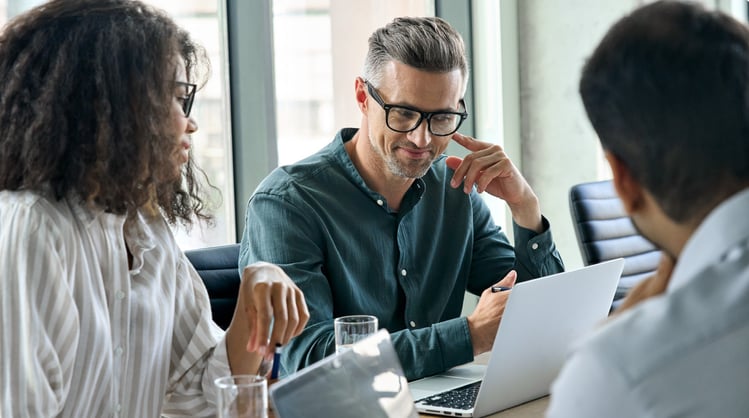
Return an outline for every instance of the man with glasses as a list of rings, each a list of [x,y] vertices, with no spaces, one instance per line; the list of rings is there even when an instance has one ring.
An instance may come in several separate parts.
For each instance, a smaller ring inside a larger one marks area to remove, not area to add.
[[[342,128],[332,143],[308,159],[277,169],[266,178],[249,201],[240,257],[241,267],[260,259],[280,265],[305,294],[311,317],[306,329],[283,350],[283,373],[290,373],[335,352],[333,318],[353,314],[377,315],[381,327],[389,330],[408,379],[430,375],[473,360],[474,356],[490,350],[509,292],[491,292],[491,286],[512,287],[514,282],[559,272],[564,267],[552,239],[548,222],[542,217],[537,196],[500,147],[456,133],[468,114],[463,98],[468,80],[468,67],[462,38],[449,24],[438,18],[399,18],[372,34],[362,77],[355,79],[355,100],[362,114],[360,129]],[[483,191],[507,201],[513,215],[516,247],[511,245],[479,195]],[[465,290],[481,296],[475,311],[467,317],[460,317]],[[451,139],[471,152],[463,159],[442,155]]]

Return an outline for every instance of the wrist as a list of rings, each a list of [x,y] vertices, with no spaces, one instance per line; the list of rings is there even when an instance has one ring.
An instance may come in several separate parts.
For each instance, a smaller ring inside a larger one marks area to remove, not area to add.
[[[475,319],[472,315],[466,318],[467,320],[469,332],[470,337],[473,350],[474,357],[488,350],[484,348],[483,341],[481,337],[480,327]]]
[[[512,215],[513,221],[519,226],[537,233],[543,232],[543,224],[539,201],[534,193],[533,195],[519,204],[509,205]]]

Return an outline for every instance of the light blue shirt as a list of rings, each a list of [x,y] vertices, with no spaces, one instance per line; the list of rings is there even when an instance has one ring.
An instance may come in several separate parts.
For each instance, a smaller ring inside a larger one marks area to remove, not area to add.
[[[597,331],[574,352],[552,387],[551,401],[547,416],[551,418],[648,417],[699,417],[744,418],[749,416],[749,189],[725,201],[707,217],[688,241],[677,263],[665,294],[646,301],[632,310],[624,313]]]
[[[279,264],[304,293],[311,317],[306,329],[283,350],[282,365],[285,373],[290,373],[332,354],[335,349],[333,323],[335,317],[353,314],[371,314],[378,317],[380,327],[389,331],[407,377],[413,379],[438,372],[473,360],[473,349],[466,319],[460,317],[465,290],[478,294],[502,278],[511,269],[517,269],[519,281],[559,272],[563,267],[545,220],[546,230],[540,234],[515,226],[515,248],[493,221],[490,212],[480,196],[474,191],[468,195],[448,185],[452,175],[441,156],[421,179],[417,179],[404,197],[399,212],[392,211],[384,197],[368,188],[344,149],[344,143],[354,135],[356,129],[343,129],[333,142],[316,154],[296,164],[274,170],[259,186],[248,204],[246,226],[240,252],[240,267],[261,260]]]

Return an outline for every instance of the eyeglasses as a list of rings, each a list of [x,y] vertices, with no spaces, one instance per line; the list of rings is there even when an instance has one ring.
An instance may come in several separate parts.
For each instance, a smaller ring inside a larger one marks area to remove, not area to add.
[[[386,124],[390,130],[402,133],[410,132],[418,128],[422,121],[426,119],[428,125],[428,129],[431,134],[437,136],[447,136],[456,132],[468,115],[464,101],[461,98],[460,103],[464,110],[463,112],[440,111],[436,112],[425,112],[411,107],[405,106],[386,104],[379,94],[376,91],[369,81],[365,81],[370,96],[385,110],[386,116]]]
[[[177,98],[181,105],[183,113],[185,117],[189,117],[191,111],[195,96],[196,90],[196,84],[189,83],[185,82],[177,81],[176,83],[177,85],[186,89],[186,94],[178,96]]]

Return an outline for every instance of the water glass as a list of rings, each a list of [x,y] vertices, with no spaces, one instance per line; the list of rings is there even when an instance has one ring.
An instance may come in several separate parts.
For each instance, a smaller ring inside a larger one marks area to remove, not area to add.
[[[350,348],[355,343],[377,332],[378,326],[378,321],[377,317],[370,315],[352,315],[335,318],[334,322],[336,353],[340,353]]]
[[[218,409],[218,418],[267,418],[268,401],[267,388],[267,382],[264,376],[254,375],[233,375],[219,378],[214,382],[217,387],[218,393],[217,405]]]

